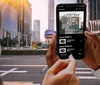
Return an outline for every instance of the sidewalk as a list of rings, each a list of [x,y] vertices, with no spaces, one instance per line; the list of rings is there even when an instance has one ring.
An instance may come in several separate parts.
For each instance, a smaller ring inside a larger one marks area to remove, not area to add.
[[[32,82],[18,82],[10,81],[12,82],[4,81],[4,85],[33,85]]]

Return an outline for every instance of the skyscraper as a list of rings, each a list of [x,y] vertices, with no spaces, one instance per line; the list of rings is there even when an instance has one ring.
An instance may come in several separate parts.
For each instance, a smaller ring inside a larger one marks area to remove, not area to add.
[[[2,36],[2,38],[4,38],[8,36],[7,33],[9,33],[11,38],[13,38],[16,37],[13,34],[17,32],[17,28],[19,27],[17,26],[17,21],[19,21],[17,20],[18,12],[10,3],[8,3],[6,0],[3,0],[1,1],[0,8],[1,8],[1,18],[0,18],[1,20],[0,20],[2,23],[1,23],[1,31],[2,31],[2,35],[0,34]],[[6,7],[6,8],[5,8]],[[2,18],[2,19],[1,19]],[[1,32],[0,33],[1,33]]]
[[[87,5],[88,4],[87,8],[88,7],[87,11],[88,9],[90,14],[89,15],[89,19],[92,20],[100,19],[100,0],[77,0],[78,3],[85,3]]]
[[[54,0],[48,0],[48,29],[50,30],[54,30]]]
[[[39,43],[40,39],[40,20],[34,20],[33,30],[32,35],[32,41],[30,42],[38,41]]]

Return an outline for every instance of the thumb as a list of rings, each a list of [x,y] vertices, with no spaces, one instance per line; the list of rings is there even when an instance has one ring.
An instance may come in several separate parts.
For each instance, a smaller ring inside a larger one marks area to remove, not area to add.
[[[92,39],[92,35],[91,32],[86,31],[84,32],[85,36],[89,39]]]
[[[59,60],[48,70],[50,71],[55,75],[59,72],[67,67],[70,61],[70,59],[66,59],[68,60]]]
[[[87,38],[93,41],[98,42],[100,43],[100,40],[96,33],[93,33],[86,31],[84,33]]]

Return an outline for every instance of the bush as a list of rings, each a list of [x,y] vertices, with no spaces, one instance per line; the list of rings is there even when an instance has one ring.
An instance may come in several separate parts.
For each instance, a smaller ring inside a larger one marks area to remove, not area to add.
[[[47,50],[3,50],[2,53],[2,55],[42,55],[46,54]]]

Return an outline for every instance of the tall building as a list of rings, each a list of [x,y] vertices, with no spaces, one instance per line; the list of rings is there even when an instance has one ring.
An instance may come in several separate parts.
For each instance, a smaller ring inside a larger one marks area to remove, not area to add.
[[[0,4],[0,39],[2,39],[2,28],[1,23],[2,25],[1,21],[2,17],[1,19],[1,2]]]
[[[22,34],[23,35],[19,35],[21,36],[20,40],[22,40],[22,38],[24,38],[23,36],[25,35],[25,39],[26,37],[28,42],[29,42],[31,41],[30,34],[31,31],[32,13],[31,5],[28,0],[0,0],[0,9],[1,7],[0,12],[1,12],[0,14],[1,16],[0,17],[3,19],[0,19],[1,24],[0,26],[2,29],[2,34],[3,38],[7,37],[8,35],[6,34],[10,34],[10,36],[12,39],[17,36],[18,32]],[[27,29],[27,34],[26,32]],[[1,35],[1,31],[0,33]]]
[[[87,12],[89,16],[89,20],[95,20],[100,19],[100,0],[77,0],[78,3],[85,3],[86,4],[88,9],[87,10],[89,11]]]
[[[93,20],[100,19],[100,0],[88,0],[89,4],[90,13],[91,15],[90,16],[90,20]]]
[[[33,30],[32,35],[32,42],[38,41],[39,43],[40,41],[40,20],[34,20]]]
[[[48,0],[48,30],[54,30],[54,0]]]
[[[15,32],[16,34],[18,27],[17,23],[18,19],[17,20],[18,16],[18,12],[12,5],[7,2],[5,1],[7,0],[1,0],[0,3],[1,1],[0,5],[1,11],[0,9],[1,13],[1,18],[0,19],[1,23],[1,27],[0,25],[2,32],[2,38],[4,38],[8,36],[7,33],[9,33],[11,38],[12,38],[16,37],[14,35]],[[1,33],[0,32],[0,34],[1,34]]]
[[[31,36],[32,22],[32,11],[31,4],[27,1],[23,3],[25,4],[24,7],[24,27],[23,32],[26,36],[27,34],[27,43],[28,41],[27,45],[31,45]]]
[[[100,30],[100,28],[98,27],[100,27],[98,23],[100,23],[99,18],[100,20],[100,0],[77,0],[78,3],[85,3],[87,8],[87,14],[86,12],[87,16],[87,28],[88,26],[89,25],[90,25],[90,28],[88,28],[92,31],[94,31],[98,33],[97,29],[98,30]],[[89,21],[89,24],[88,23]]]
[[[18,24],[17,23],[18,27],[18,30],[17,28],[18,32],[22,32],[20,33],[24,34],[24,26],[25,18],[27,18],[29,22],[30,25],[31,19],[30,20],[30,22],[28,18],[30,18],[31,18],[32,14],[31,5],[28,0],[3,0],[5,1],[10,5],[17,10],[18,14],[18,19],[17,17],[18,21],[17,20]],[[30,16],[31,17],[29,17],[29,16]]]

